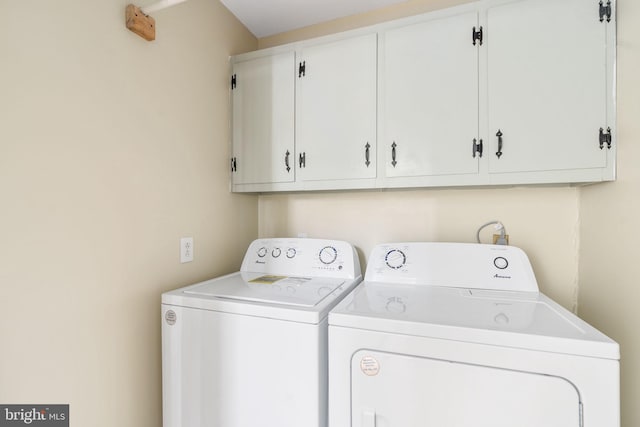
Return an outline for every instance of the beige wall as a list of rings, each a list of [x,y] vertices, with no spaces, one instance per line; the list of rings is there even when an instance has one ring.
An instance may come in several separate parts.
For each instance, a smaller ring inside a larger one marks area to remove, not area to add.
[[[303,233],[310,237],[342,239],[353,243],[359,251],[362,265],[366,266],[367,257],[376,243],[397,241],[436,241],[475,242],[477,227],[491,220],[501,220],[506,226],[512,244],[523,248],[528,254],[535,268],[540,288],[571,310],[575,306],[577,287],[577,267],[578,197],[576,188],[513,188],[509,189],[441,190],[422,190],[265,195],[260,197],[260,235],[265,237],[278,236],[296,236]],[[483,242],[490,242],[493,228],[489,227],[480,235]]]
[[[257,236],[257,196],[231,195],[228,190],[228,55],[256,49],[258,41],[216,0],[195,0],[155,13],[158,40],[148,43],[125,28],[125,0],[1,0],[0,5],[0,323],[0,403],[70,403],[72,426],[117,427],[156,427],[161,425],[160,294],[166,290],[237,269],[248,243]],[[179,237],[194,236],[195,262],[179,264]]]
[[[637,307],[640,296],[640,234],[638,224],[640,217],[640,29],[640,2],[632,0],[618,0],[618,91],[618,121],[617,125],[618,149],[618,180],[614,183],[582,188],[580,205],[581,221],[579,313],[588,321],[596,325],[620,343],[622,355],[621,367],[623,427],[640,426],[640,331],[640,312]]]
[[[618,108],[619,178],[616,182],[575,188],[535,188],[456,190],[430,190],[264,195],[260,197],[260,236],[283,236],[305,233],[311,237],[324,236],[348,240],[357,246],[364,261],[371,247],[377,242],[398,240],[473,241],[476,226],[488,220],[499,219],[505,222],[513,244],[522,247],[532,259],[542,290],[570,309],[580,308],[577,313],[621,343],[622,354],[622,427],[640,426],[640,407],[636,404],[640,396],[640,342],[637,330],[640,320],[636,299],[640,298],[638,282],[640,274],[637,243],[640,239],[637,224],[640,217],[640,149],[637,142],[640,137],[640,31],[640,3],[630,0],[618,0]],[[342,19],[262,39],[258,42],[262,48],[346,30],[466,2],[453,0],[414,0],[375,12]]]

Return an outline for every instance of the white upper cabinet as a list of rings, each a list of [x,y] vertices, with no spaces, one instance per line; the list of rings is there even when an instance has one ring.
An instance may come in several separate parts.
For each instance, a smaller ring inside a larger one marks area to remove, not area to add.
[[[489,170],[489,174],[543,172],[544,176],[537,174],[533,180],[562,182],[562,178],[553,172],[581,171],[576,181],[614,179],[614,172],[611,161],[615,154],[614,147],[600,146],[600,127],[607,135],[607,128],[613,128],[607,116],[611,104],[613,85],[608,82],[608,53],[607,34],[610,24],[599,19],[599,6],[597,0],[528,0],[499,4],[487,8],[485,33],[487,98],[486,106]]]
[[[295,178],[294,114],[295,100],[294,84],[295,56],[294,51],[286,52],[237,62],[233,63],[232,80],[232,144],[231,173],[234,190],[242,191],[242,185],[293,182]]]
[[[327,43],[304,46],[298,57],[296,134],[298,176],[304,181],[331,181],[376,178],[376,80],[377,37],[374,33],[361,36]],[[340,188],[341,184],[336,182],[324,186]]]
[[[474,44],[471,37],[473,28],[478,28],[478,12],[472,11],[450,16],[439,16],[422,22],[382,32],[380,38],[380,126],[382,137],[379,142],[379,148],[384,157],[384,173],[386,177],[411,177],[458,174],[478,174],[481,153],[478,132],[478,44]]]
[[[282,191],[378,188],[590,183],[616,179],[615,90],[615,63],[616,55],[615,0],[481,0],[472,3],[357,30],[237,56],[232,61],[236,87],[232,91],[233,112],[232,191]]]

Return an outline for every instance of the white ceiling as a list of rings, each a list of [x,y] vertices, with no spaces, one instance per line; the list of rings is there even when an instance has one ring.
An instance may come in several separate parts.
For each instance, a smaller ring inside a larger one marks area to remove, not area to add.
[[[370,11],[386,6],[402,2],[407,0],[220,0],[255,36],[259,38],[343,17]]]

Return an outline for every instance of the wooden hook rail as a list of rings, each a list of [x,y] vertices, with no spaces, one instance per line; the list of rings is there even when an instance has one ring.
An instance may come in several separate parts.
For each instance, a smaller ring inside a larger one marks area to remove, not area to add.
[[[155,40],[155,31],[156,27],[155,20],[149,14],[172,6],[183,2],[187,0],[161,0],[156,3],[146,7],[140,8],[132,4],[129,4],[126,9],[126,27],[146,40],[151,41]]]
[[[126,27],[146,40],[151,41],[155,40],[155,20],[151,17],[143,12],[139,7],[129,4],[126,9]]]

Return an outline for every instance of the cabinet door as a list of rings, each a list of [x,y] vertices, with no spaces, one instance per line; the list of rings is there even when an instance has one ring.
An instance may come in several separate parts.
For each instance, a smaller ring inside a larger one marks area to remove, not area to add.
[[[599,21],[598,2],[581,0],[526,0],[490,7],[487,11],[487,30],[486,34],[488,94],[489,173],[546,171],[593,168],[604,168],[607,163],[607,148],[599,148],[599,128],[606,127],[607,91],[606,24]]]
[[[386,177],[402,177],[477,173],[479,153],[475,154],[473,148],[478,135],[478,44],[474,45],[471,36],[474,27],[478,27],[478,13],[473,11],[457,15],[442,17],[385,32],[381,40],[381,112],[383,137],[379,149],[384,151]]]
[[[250,184],[291,182],[295,179],[294,166],[294,151],[295,55],[293,51],[235,63],[233,67],[235,78],[235,87],[232,92],[233,112],[233,143],[232,176],[233,184]]]
[[[375,178],[376,174],[375,152],[376,138],[376,61],[377,37],[375,33],[359,37],[320,45],[315,45],[303,48],[298,62],[304,65],[304,72],[300,72],[297,81],[297,144],[300,155],[304,157],[303,168],[299,171],[303,181]]]

